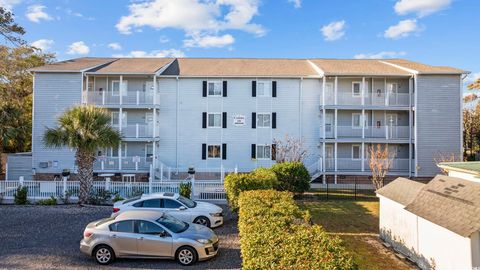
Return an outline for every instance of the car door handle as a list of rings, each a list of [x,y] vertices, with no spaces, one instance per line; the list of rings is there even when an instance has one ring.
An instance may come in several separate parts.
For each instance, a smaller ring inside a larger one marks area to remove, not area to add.
[[[138,238],[138,240],[143,240],[144,238],[145,237],[142,237]]]
[[[113,238],[117,238],[118,237],[114,234],[110,236]]]

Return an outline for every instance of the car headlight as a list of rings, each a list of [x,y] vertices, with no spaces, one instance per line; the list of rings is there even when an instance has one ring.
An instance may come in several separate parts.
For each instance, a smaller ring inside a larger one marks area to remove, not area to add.
[[[210,213],[210,215],[214,217],[218,217],[222,216],[222,212],[218,212],[220,213]]]
[[[196,241],[202,244],[208,244],[209,242],[209,240],[205,239],[196,239]]]

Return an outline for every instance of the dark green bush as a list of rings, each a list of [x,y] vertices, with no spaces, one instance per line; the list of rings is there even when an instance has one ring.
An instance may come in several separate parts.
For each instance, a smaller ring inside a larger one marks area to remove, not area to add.
[[[24,205],[29,203],[27,197],[28,192],[28,188],[24,186],[19,186],[16,191],[14,195],[14,203],[18,205]]]
[[[179,194],[184,197],[189,198],[191,198],[192,186],[191,182],[181,182],[179,186]]]
[[[48,199],[43,199],[38,201],[37,204],[40,205],[57,205],[57,199],[53,196],[52,196]]]
[[[112,193],[109,191],[104,189],[100,189],[97,191],[96,192],[92,189],[89,195],[88,199],[88,203],[94,205],[101,205],[105,204],[110,201],[112,197]]]
[[[120,194],[116,193],[113,198],[112,201],[113,203],[124,200],[124,199]]]
[[[287,162],[283,163],[274,164],[271,169],[275,174],[279,183],[278,190],[295,192],[296,193],[302,193],[310,189],[310,184],[311,178],[308,171],[302,162]]]
[[[241,192],[249,190],[269,189],[273,189],[277,187],[278,183],[275,174],[271,170],[264,168],[258,168],[249,173],[241,174],[229,174],[225,177],[224,182],[224,186],[227,198],[231,209],[235,211],[238,207],[238,198]]]
[[[242,269],[323,269],[327,270],[342,269],[356,269],[353,259],[345,250],[339,238],[330,236],[318,225],[310,225],[310,216],[308,211],[302,211],[294,202],[292,193],[269,190],[242,191],[238,202],[239,208],[239,229],[242,259]]]
[[[73,193],[73,191],[69,189],[70,190],[66,190],[65,194],[62,194],[58,196],[58,199],[64,204],[68,204],[70,203],[70,199]]]

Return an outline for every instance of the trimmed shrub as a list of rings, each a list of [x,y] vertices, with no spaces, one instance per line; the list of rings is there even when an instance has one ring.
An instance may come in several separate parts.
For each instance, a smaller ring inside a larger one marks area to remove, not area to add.
[[[191,198],[192,186],[191,182],[181,182],[179,186],[179,194],[184,197],[189,198]]]
[[[270,190],[242,191],[238,202],[239,208],[239,229],[242,259],[242,269],[323,269],[327,270],[340,269],[357,269],[352,257],[347,253],[338,237],[330,237],[319,225],[310,225],[310,214],[306,211],[301,210],[294,202],[292,193]]]
[[[16,191],[14,195],[14,203],[18,205],[24,205],[29,203],[27,197],[28,192],[28,188],[24,186],[19,186]]]
[[[310,182],[311,178],[308,171],[302,162],[285,162],[283,163],[279,163],[272,165],[271,169],[275,174],[279,183],[278,190],[295,192],[296,193],[302,193],[310,189]]]
[[[120,194],[116,193],[112,199],[112,201],[113,203],[124,200],[124,199]]]
[[[57,199],[53,196],[52,196],[48,199],[43,199],[38,201],[37,204],[40,205],[57,205]]]
[[[62,194],[58,196],[58,199],[64,204],[70,204],[70,199],[73,193],[73,191],[69,189],[70,190],[66,190],[65,194]]]
[[[278,182],[275,175],[271,170],[264,168],[258,168],[249,173],[241,174],[229,174],[225,177],[224,182],[224,186],[227,198],[231,209],[235,211],[238,209],[238,198],[241,192],[249,190],[269,189],[273,189],[278,186]]]
[[[110,201],[112,197],[112,193],[110,191],[103,189],[99,189],[96,193],[92,188],[88,198],[88,203],[92,205],[103,205]]]

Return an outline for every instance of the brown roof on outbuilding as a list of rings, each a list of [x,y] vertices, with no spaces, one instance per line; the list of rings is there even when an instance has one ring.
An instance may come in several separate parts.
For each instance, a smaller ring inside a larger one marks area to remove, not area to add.
[[[373,59],[311,59],[310,61],[314,64],[318,66],[326,75],[337,75],[341,76],[352,75],[367,75],[390,76],[411,76],[411,73],[402,69],[383,63],[381,61]]]
[[[232,58],[179,58],[161,74],[163,75],[196,76],[217,77],[227,76],[250,77],[291,77],[314,76],[319,76],[318,72],[305,60],[299,59],[254,59]]]
[[[396,65],[401,66],[401,67],[413,70],[418,71],[419,74],[464,74],[469,72],[463,70],[451,67],[445,66],[434,66],[421,63],[403,59],[385,59],[387,60],[382,60],[382,61]]]
[[[404,178],[400,177],[395,180],[376,191],[376,193],[387,198],[388,198],[405,206],[406,205],[413,201],[422,188],[426,185],[425,184]]]
[[[443,227],[464,237],[469,237],[473,233],[480,230],[480,183],[442,175],[438,175],[424,186],[413,201],[405,207],[405,209],[431,222]]]
[[[116,58],[104,58],[82,57],[84,58],[79,58],[62,61],[30,69],[30,71],[35,72],[79,72],[96,67],[110,63],[116,60]]]
[[[153,74],[168,64],[175,60],[174,58],[121,58],[92,72],[99,74]]]

